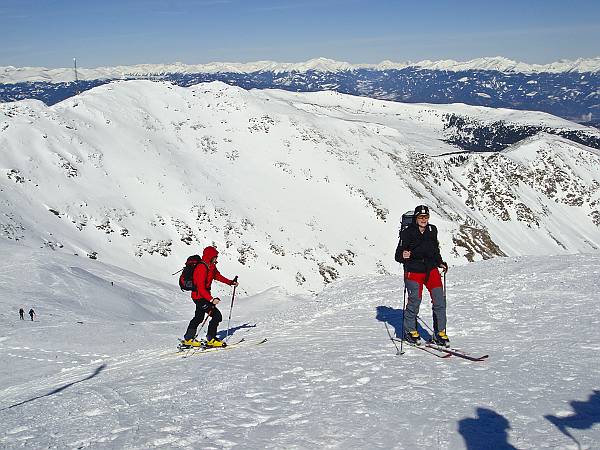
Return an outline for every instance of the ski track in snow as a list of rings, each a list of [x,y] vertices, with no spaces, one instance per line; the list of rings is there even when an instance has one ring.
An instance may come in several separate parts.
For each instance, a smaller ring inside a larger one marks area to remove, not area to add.
[[[232,342],[244,336],[248,342],[226,351],[192,355],[175,355],[176,337],[182,333],[188,321],[130,323],[103,321],[83,325],[64,320],[52,327],[46,322],[21,322],[5,330],[0,338],[0,405],[0,448],[197,448],[210,449],[317,448],[472,449],[495,448],[542,449],[600,448],[600,407],[598,399],[599,318],[595,313],[600,292],[596,283],[600,258],[597,254],[546,258],[505,258],[454,268],[448,275],[449,333],[454,345],[477,354],[490,353],[489,361],[475,363],[453,357],[442,360],[410,348],[397,357],[382,320],[398,333],[403,291],[400,277],[378,276],[357,278],[331,285],[316,297],[257,315],[257,308],[268,310],[268,300],[236,299],[232,327],[257,323],[234,332]],[[429,302],[423,301],[421,317],[431,325]],[[221,310],[227,318],[229,302],[222,302]],[[264,336],[270,340],[263,345],[252,345]]]

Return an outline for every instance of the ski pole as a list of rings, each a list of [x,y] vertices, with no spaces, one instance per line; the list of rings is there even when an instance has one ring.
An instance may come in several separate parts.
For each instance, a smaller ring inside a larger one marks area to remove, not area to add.
[[[392,335],[388,326],[387,321],[387,317],[386,317],[382,319],[389,337],[396,349],[396,355],[400,355],[403,354],[396,343],[396,341]]]
[[[418,314],[417,316],[417,320],[430,332],[433,337],[435,333],[435,332]]]
[[[234,302],[236,287],[238,286],[234,285],[232,296],[228,321],[226,338],[225,338],[224,342],[227,342],[229,336],[230,322],[232,314],[232,310]],[[233,280],[235,282],[237,282],[238,276],[235,276]]]
[[[196,339],[198,335],[199,335],[208,319],[212,316],[212,307],[207,311],[207,315],[206,317],[202,323],[199,330],[198,331],[194,337],[194,339]]]
[[[403,291],[403,311],[402,318],[401,333],[400,354],[401,355],[404,353],[403,348],[403,343],[405,338],[404,333],[404,318],[406,311],[406,290],[407,292],[406,284],[406,280],[405,278],[405,283]]]
[[[444,299],[447,304],[446,284],[446,277],[447,273],[446,270],[443,274],[443,279]]]

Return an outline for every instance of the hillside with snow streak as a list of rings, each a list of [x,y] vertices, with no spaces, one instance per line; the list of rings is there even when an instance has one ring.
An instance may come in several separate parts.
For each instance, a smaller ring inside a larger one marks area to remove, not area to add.
[[[315,297],[300,299],[273,289],[253,297],[237,296],[230,331],[233,340],[245,337],[248,344],[224,351],[186,357],[174,353],[176,338],[182,333],[193,310],[189,300],[175,289],[95,261],[17,245],[0,244],[4,257],[0,263],[0,284],[7,295],[0,296],[0,442],[1,448],[161,448],[254,449],[277,448],[477,449],[492,448],[544,449],[567,448],[595,449],[600,439],[600,395],[595,374],[599,365],[600,319],[596,316],[600,259],[598,254],[499,258],[452,268],[448,274],[449,333],[455,346],[477,353],[489,353],[489,360],[476,364],[453,357],[443,360],[411,348],[399,357],[385,329],[399,333],[402,304],[402,283],[398,275],[362,277],[332,284]],[[17,307],[34,307],[38,315],[35,322],[18,320]],[[31,279],[25,291],[22,285],[23,268],[45,276]],[[103,311],[103,304],[120,305],[125,315]],[[426,326],[432,324],[426,300],[421,314]],[[226,300],[232,292],[221,284],[217,292]],[[266,336],[267,344],[251,345]],[[229,301],[222,302],[221,309],[228,312]]]
[[[48,108],[37,100],[0,104],[0,238],[94,259],[155,279],[175,284],[172,273],[180,269],[187,256],[212,243],[220,249],[223,274],[239,273],[249,294],[279,285],[290,292],[317,292],[332,281],[367,273],[390,274],[396,269],[393,258],[400,216],[418,204],[428,204],[440,233],[443,256],[454,264],[506,255],[588,252],[600,249],[600,151],[549,132],[581,132],[594,141],[597,131],[546,114],[454,105],[401,104],[326,92],[247,91],[216,82],[187,88],[146,81],[109,83]],[[462,117],[478,123],[505,124],[549,130],[494,153],[461,152],[453,142],[471,140],[473,130],[449,126],[450,117]]]

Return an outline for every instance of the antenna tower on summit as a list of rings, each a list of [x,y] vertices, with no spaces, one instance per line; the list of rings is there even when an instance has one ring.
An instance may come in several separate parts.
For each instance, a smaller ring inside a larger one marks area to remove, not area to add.
[[[77,63],[76,58],[73,58],[74,66],[75,83],[76,91],[76,95],[80,94],[78,82]]]

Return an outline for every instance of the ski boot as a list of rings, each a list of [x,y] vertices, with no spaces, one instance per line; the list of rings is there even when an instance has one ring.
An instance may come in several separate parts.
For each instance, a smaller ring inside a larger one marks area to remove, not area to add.
[[[449,338],[446,333],[444,329],[434,334],[433,339],[433,343],[444,347],[448,347],[450,346],[450,342]]]
[[[406,341],[410,344],[419,346],[420,344],[421,346],[421,339],[419,334],[418,331],[414,330],[413,331],[407,332],[404,337],[405,341]]]
[[[213,339],[207,340],[206,344],[206,347],[224,347],[227,345],[226,343],[215,338],[211,338]]]
[[[201,347],[201,342],[195,339],[185,339],[181,341],[181,347],[185,347],[194,348]]]

